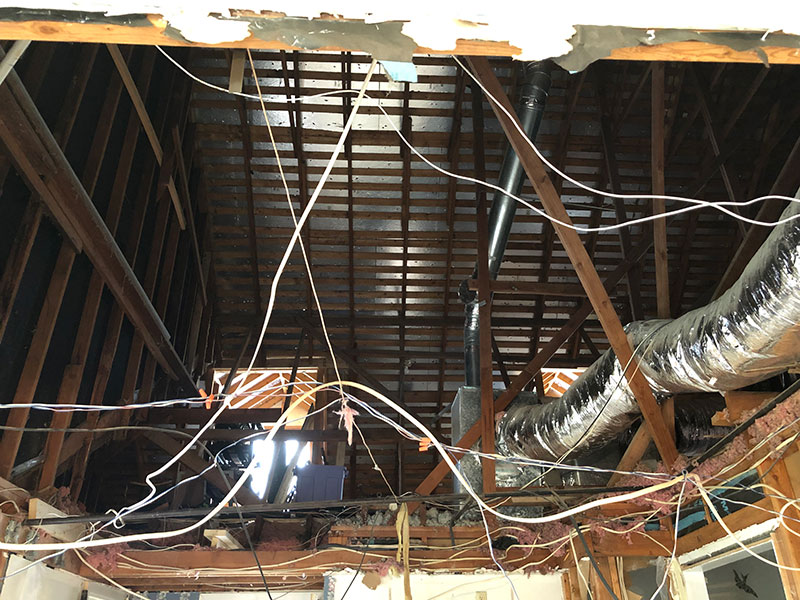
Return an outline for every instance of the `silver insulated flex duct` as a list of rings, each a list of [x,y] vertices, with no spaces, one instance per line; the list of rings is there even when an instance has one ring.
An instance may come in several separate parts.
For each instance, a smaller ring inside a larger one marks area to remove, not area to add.
[[[517,113],[521,125],[528,138],[534,140],[543,116],[546,100],[550,86],[550,72],[552,65],[548,61],[523,64],[523,75],[519,93]],[[491,279],[496,279],[503,258],[517,206],[516,200],[499,192],[495,192],[488,220],[489,235],[488,241],[489,274]],[[466,281],[460,285],[459,294],[465,305],[464,349],[465,355],[465,385],[477,387],[480,385],[479,352],[479,302],[475,291],[469,290]],[[509,145],[505,153],[499,177],[498,186],[510,194],[519,195],[522,186],[524,170],[515,152]],[[473,272],[472,278],[477,278],[477,265]]]
[[[776,226],[734,285],[715,301],[673,320],[650,320],[631,323],[626,330],[640,365],[656,396],[697,391],[726,391],[741,388],[778,374],[800,363],[800,219]],[[511,409],[498,423],[498,446],[506,454],[551,460],[599,448],[628,427],[640,411],[613,351],[609,350],[582,374],[559,400],[545,405],[529,405]],[[800,214],[800,205],[792,202],[781,218]]]

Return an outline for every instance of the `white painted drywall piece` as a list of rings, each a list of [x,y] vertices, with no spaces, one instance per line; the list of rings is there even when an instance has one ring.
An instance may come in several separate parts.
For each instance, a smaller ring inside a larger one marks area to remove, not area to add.
[[[23,571],[31,562],[17,555],[11,555],[8,562],[6,576],[0,594],[0,600],[18,600],[22,599],[53,600],[76,599],[80,597],[83,583],[87,580],[72,573],[62,570],[50,568],[40,563]],[[94,582],[88,582],[89,600],[125,600],[126,594],[120,590],[107,585]],[[15,575],[7,577],[18,571],[22,571]]]
[[[235,3],[210,0],[0,0],[0,6],[43,10],[100,12],[110,15],[139,14],[143,13],[160,15],[186,38],[195,42],[216,43],[240,41],[248,36],[247,23],[230,20],[232,10],[268,11],[290,17],[318,18],[322,13],[370,23],[404,21],[403,31],[419,45],[445,51],[454,48],[457,39],[506,42],[523,50],[518,58],[533,60],[559,56],[572,49],[567,41],[574,33],[574,25],[617,26],[650,29],[669,28],[714,31],[759,31],[767,36],[773,32],[800,34],[800,10],[787,10],[787,0],[724,3],[724,11],[719,3],[676,0],[666,3],[643,2],[639,0],[614,0],[603,2],[592,0],[574,0],[568,3],[494,2],[471,0],[460,2],[379,2],[360,0],[274,0],[268,3],[252,0],[239,0]]]

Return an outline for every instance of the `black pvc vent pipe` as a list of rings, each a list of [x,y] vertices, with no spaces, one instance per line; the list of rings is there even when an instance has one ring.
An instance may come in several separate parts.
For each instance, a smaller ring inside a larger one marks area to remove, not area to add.
[[[549,61],[523,63],[523,75],[520,87],[517,115],[524,132],[531,140],[535,140],[543,115],[551,81],[550,76],[552,65]],[[505,193],[495,192],[488,219],[489,237],[488,242],[489,276],[493,281],[497,277],[509,237],[517,206],[517,202]],[[460,299],[465,303],[464,350],[465,358],[465,385],[478,387],[480,383],[479,352],[479,302],[476,292],[468,289],[468,281],[462,281],[459,290]],[[519,195],[523,183],[524,171],[520,161],[513,149],[509,144],[504,156],[499,178],[498,186],[508,193]],[[477,278],[477,264],[471,277]]]

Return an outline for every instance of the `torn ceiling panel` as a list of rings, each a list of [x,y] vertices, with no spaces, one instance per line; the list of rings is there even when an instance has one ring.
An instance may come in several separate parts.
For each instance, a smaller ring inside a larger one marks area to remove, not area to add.
[[[17,0],[0,4],[0,20],[53,21],[88,24],[113,22],[127,27],[141,22],[130,15],[151,15],[149,22],[167,34],[192,43],[232,44],[253,38],[301,49],[339,48],[366,52],[381,60],[409,61],[412,54],[426,48],[438,52],[453,51],[460,40],[507,44],[513,57],[528,60],[562,57],[559,61],[568,70],[577,70],[618,48],[693,40],[725,45],[735,50],[753,50],[763,46],[796,49],[800,54],[800,14],[786,11],[784,2],[738,3],[719,11],[716,6],[684,1],[661,6],[638,2],[599,3],[586,1],[548,7],[547,12],[534,5],[469,3],[455,5],[430,3],[423,7],[399,3],[305,2],[272,2],[267,11],[262,3],[252,5],[245,1],[227,6],[216,0],[187,1],[159,0],[128,2],[121,0],[48,0]]]

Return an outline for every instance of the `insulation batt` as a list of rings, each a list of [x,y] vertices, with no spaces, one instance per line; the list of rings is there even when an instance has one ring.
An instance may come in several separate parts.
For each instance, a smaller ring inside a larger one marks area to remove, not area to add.
[[[650,320],[630,323],[625,329],[639,362],[639,366],[658,399],[671,394],[698,391],[725,391],[738,389],[774,376],[800,363],[800,220],[795,220],[775,227],[734,285],[716,300],[673,320]],[[612,440],[641,413],[613,351],[609,350],[587,369],[559,400],[545,405],[520,406],[510,410],[497,424],[498,445],[506,454],[555,461],[565,455],[577,456],[590,449],[596,449]],[[800,204],[793,202],[783,213],[782,218],[800,214]]]

